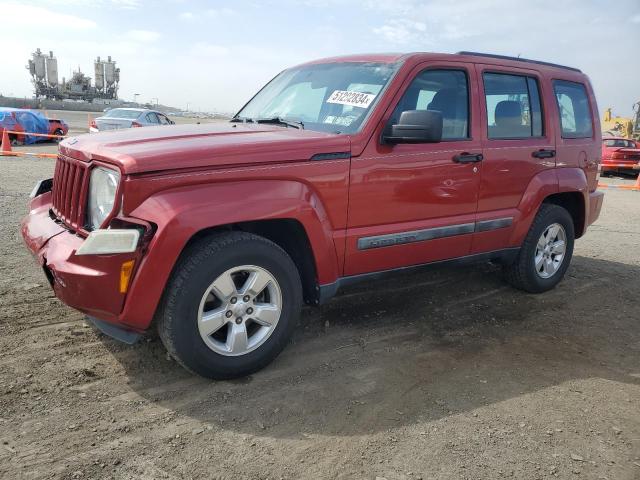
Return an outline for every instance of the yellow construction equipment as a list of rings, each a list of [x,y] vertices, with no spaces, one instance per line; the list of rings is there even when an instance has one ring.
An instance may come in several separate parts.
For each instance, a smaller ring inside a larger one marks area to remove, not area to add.
[[[613,116],[612,110],[611,108],[607,108],[604,113],[602,125],[602,130],[604,135],[618,137],[631,138],[633,131],[633,119],[628,117]]]
[[[636,140],[640,139],[640,102],[638,102],[633,105],[633,117],[628,117],[614,116],[611,108],[607,108],[603,117],[602,128],[603,135],[627,138]]]

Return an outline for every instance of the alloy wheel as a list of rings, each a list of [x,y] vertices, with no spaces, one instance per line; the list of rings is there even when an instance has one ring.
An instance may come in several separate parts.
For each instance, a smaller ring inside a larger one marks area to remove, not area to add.
[[[273,275],[261,267],[250,265],[244,265],[229,269],[216,278],[203,294],[199,307],[197,321],[200,335],[205,344],[216,353],[227,356],[238,356],[246,354],[258,348],[268,339],[275,329],[282,311],[282,294],[279,284]]]
[[[536,247],[534,260],[536,272],[541,278],[550,278],[559,270],[565,257],[567,243],[566,234],[564,227],[558,223],[553,223],[545,229],[539,238]]]

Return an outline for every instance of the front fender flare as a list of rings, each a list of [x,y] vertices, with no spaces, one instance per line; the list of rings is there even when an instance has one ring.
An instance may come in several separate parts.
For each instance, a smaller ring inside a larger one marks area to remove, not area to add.
[[[154,223],[157,229],[133,280],[121,317],[121,321],[140,330],[148,328],[175,263],[185,246],[196,233],[208,228],[250,221],[281,219],[293,219],[299,221],[305,230],[312,248],[319,284],[332,283],[339,275],[339,262],[333,239],[333,229],[326,211],[317,195],[305,183],[289,180],[250,180],[191,186],[160,192],[150,197],[131,212],[130,216]]]

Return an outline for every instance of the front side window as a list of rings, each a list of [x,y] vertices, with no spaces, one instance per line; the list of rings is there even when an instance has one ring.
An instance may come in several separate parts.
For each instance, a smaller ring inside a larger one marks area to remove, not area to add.
[[[469,99],[467,75],[463,70],[425,70],[416,76],[405,92],[395,109],[389,123],[397,123],[402,112],[410,110],[429,110],[442,112],[443,126],[442,140],[465,139],[469,137]]]
[[[398,69],[399,64],[345,62],[343,63],[313,64],[283,71],[267,85],[234,117],[233,121],[255,122],[277,118],[295,122],[302,122],[305,129],[338,133],[353,133],[359,131],[367,116],[381,96],[386,85]]]
[[[524,76],[498,73],[484,73],[483,77],[486,105],[488,139],[517,139],[543,136],[543,129],[539,91],[537,81],[533,78]]]
[[[590,107],[586,90],[584,85],[578,83],[566,81],[557,80],[553,82],[555,94],[560,116],[562,135],[563,138],[590,138],[593,134],[593,130]]]

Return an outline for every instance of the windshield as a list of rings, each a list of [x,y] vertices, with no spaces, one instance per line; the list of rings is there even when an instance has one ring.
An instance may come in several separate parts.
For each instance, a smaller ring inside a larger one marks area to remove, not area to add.
[[[382,91],[398,68],[399,64],[369,63],[330,63],[310,65],[283,71],[260,91],[234,118],[249,121],[255,121],[269,119],[280,119],[292,122],[302,122],[305,129],[338,133],[353,133],[359,130],[367,115],[381,95]]]
[[[104,117],[111,118],[117,118],[134,119],[138,117],[141,113],[140,111],[120,109],[112,109],[105,114]]]

